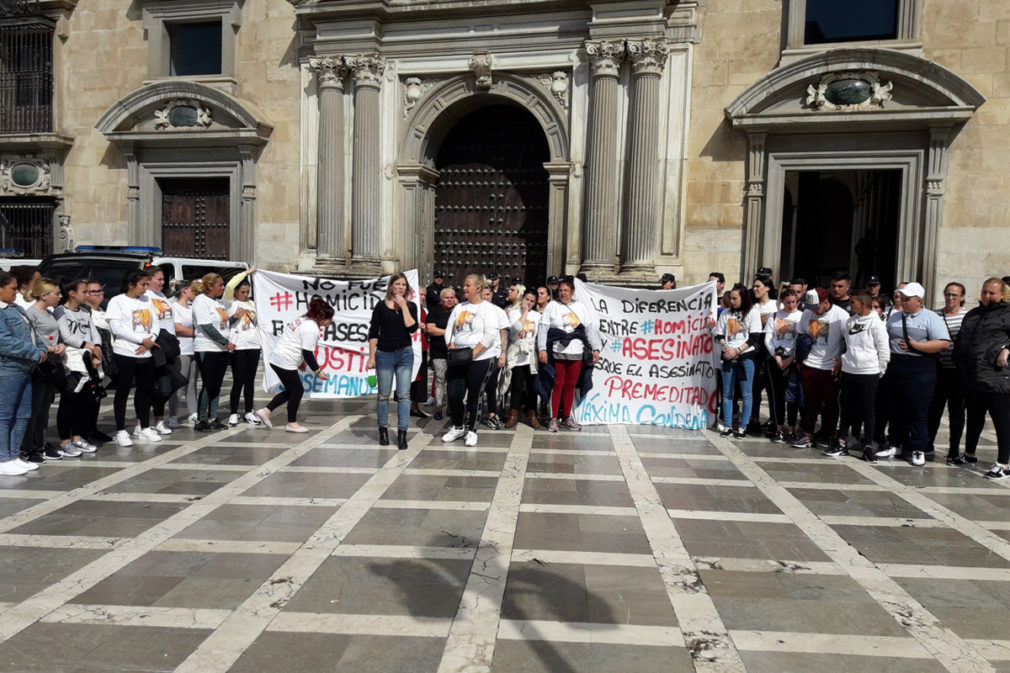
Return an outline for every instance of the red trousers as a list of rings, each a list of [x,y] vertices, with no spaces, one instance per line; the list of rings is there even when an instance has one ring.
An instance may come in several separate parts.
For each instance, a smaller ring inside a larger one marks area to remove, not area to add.
[[[570,415],[574,399],[574,391],[580,375],[582,366],[582,360],[569,360],[555,359],[555,378],[551,401],[552,418],[562,418]],[[562,412],[559,416],[559,406]]]

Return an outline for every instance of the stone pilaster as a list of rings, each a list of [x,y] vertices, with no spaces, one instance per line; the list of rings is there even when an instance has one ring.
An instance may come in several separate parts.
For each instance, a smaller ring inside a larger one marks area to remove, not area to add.
[[[943,197],[945,193],[949,144],[953,135],[952,129],[948,127],[935,127],[930,129],[925,192],[926,196],[923,241],[921,282],[925,285],[927,299],[939,291],[937,280],[937,247],[942,216]]]
[[[591,65],[591,79],[589,133],[586,164],[586,200],[584,221],[582,270],[589,275],[609,274],[615,272],[617,253],[616,233],[618,228],[618,156],[617,152],[618,82],[620,67],[625,51],[623,41],[599,41],[586,41],[585,51]]]
[[[317,223],[316,268],[322,271],[346,264],[346,251],[344,221],[344,198],[345,192],[343,139],[344,135],[343,92],[347,68],[341,58],[326,57],[309,61],[310,67],[316,72],[319,100],[318,165],[317,172]]]
[[[628,56],[632,66],[631,116],[628,134],[630,145],[624,195],[623,225],[621,229],[622,273],[655,274],[655,257],[658,252],[658,229],[659,179],[658,161],[660,81],[670,48],[664,40],[628,40],[627,45]]]
[[[351,203],[352,262],[357,272],[378,274],[380,267],[381,224],[380,220],[381,204],[380,125],[380,88],[386,61],[377,55],[346,57],[345,62],[353,77],[354,85],[354,112],[352,196]]]

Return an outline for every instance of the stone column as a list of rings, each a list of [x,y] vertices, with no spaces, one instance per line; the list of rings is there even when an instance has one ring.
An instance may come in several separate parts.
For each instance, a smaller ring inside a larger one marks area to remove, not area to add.
[[[344,225],[344,197],[345,191],[343,139],[344,135],[343,94],[347,69],[341,58],[326,57],[309,61],[310,67],[316,72],[319,97],[319,117],[317,185],[316,267],[321,270],[342,265],[346,262],[346,249]]]
[[[359,272],[376,274],[380,271],[381,220],[380,215],[382,178],[380,160],[380,87],[386,61],[377,55],[349,56],[345,61],[354,79],[354,117],[351,216],[352,238],[352,263]]]
[[[586,41],[585,48],[591,67],[591,88],[589,104],[590,111],[585,184],[586,199],[584,225],[582,233],[583,251],[582,269],[587,275],[612,274],[616,268],[618,214],[618,157],[617,153],[618,81],[621,62],[624,56],[624,45],[622,41]]]
[[[745,224],[745,241],[743,279],[752,278],[762,263],[761,254],[778,254],[773,238],[780,237],[781,223],[767,223],[763,226],[765,191],[765,149],[766,133],[755,132],[748,135],[748,158],[746,175]],[[774,270],[780,270],[778,261],[766,260],[765,265],[771,265]],[[794,205],[794,209],[799,207],[799,199],[803,198],[797,189],[798,200]],[[795,217],[794,219],[794,242],[795,238]]]
[[[625,184],[622,235],[622,272],[653,274],[655,270],[655,259],[658,252],[658,231],[657,227],[659,196],[658,150],[659,132],[660,80],[670,48],[664,40],[641,39],[627,42],[628,55],[632,65],[631,116],[628,132],[630,147],[628,154],[627,178]]]
[[[949,146],[954,131],[948,127],[936,127],[929,130],[929,145],[925,191],[926,195],[925,213],[922,237],[923,245],[921,258],[922,266],[920,281],[925,287],[927,300],[939,291],[937,262],[939,235],[941,225],[943,200],[945,192]],[[934,296],[934,300],[943,298]]]
[[[240,224],[237,234],[231,237],[231,252],[233,259],[248,260],[255,260],[256,220],[256,170],[255,151],[252,146],[239,146],[239,152],[241,167],[241,173]]]

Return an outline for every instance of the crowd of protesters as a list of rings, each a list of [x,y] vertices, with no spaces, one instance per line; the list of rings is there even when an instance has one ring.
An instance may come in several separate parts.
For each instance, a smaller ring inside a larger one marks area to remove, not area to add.
[[[966,311],[966,287],[954,281],[944,288],[944,306],[934,312],[924,307],[925,289],[917,282],[899,282],[890,302],[873,275],[864,288],[854,289],[847,273],[837,272],[827,288],[811,287],[799,277],[776,288],[770,269],[761,269],[749,286],[739,282],[726,291],[724,274],[709,274],[723,300],[710,327],[716,346],[722,437],[756,435],[797,448],[819,447],[829,456],[856,454],[871,462],[901,455],[917,466],[934,459],[935,441],[945,413],[950,428],[946,462],[956,466],[978,462],[976,450],[987,415],[993,420],[999,457],[986,476],[992,479],[1010,478],[1010,290],[1005,279],[989,278],[982,285],[978,306]],[[196,281],[175,283],[167,295],[162,269],[130,271],[122,292],[106,302],[101,284],[87,279],[53,282],[29,267],[16,267],[0,279],[0,475],[22,475],[43,463],[95,452],[102,443],[158,442],[185,423],[202,433],[244,424],[273,427],[271,412],[286,404],[288,433],[308,432],[296,419],[304,388],[299,370],[309,369],[320,379],[328,378],[314,357],[321,330],[333,321],[333,307],[314,297],[304,315],[285,326],[267,364],[283,386],[267,406],[255,411],[253,401],[261,347],[250,283],[254,268],[226,280],[213,272]],[[459,291],[445,284],[446,273],[437,270],[430,286],[415,291],[402,273],[390,277],[384,300],[375,304],[368,334],[368,367],[375,370],[378,443],[388,446],[390,397],[396,404],[398,449],[406,449],[409,416],[451,419],[442,441],[477,446],[480,425],[495,430],[523,423],[552,432],[581,430],[572,405],[588,387],[602,347],[594,310],[576,296],[574,277],[552,277],[535,288],[491,274],[466,276]],[[99,409],[107,387],[111,391],[115,432],[110,437],[98,429]],[[419,331],[424,356],[415,378],[412,342]],[[49,432],[49,411],[58,397],[55,442]],[[227,421],[219,420],[219,398],[227,391]],[[676,289],[676,278],[664,273],[659,289]],[[232,371],[232,390],[223,391],[227,369]],[[131,394],[133,415],[126,417]]]
[[[772,443],[785,443],[797,448],[821,447],[826,456],[856,455],[872,463],[882,458],[906,457],[914,466],[935,460],[935,442],[945,413],[948,418],[949,438],[945,461],[952,466],[977,463],[976,451],[987,414],[992,420],[997,440],[997,461],[985,475],[989,479],[1010,479],[1010,287],[1007,278],[990,277],[982,283],[977,306],[967,310],[967,289],[959,282],[948,283],[943,290],[944,305],[935,311],[926,308],[925,288],[916,281],[899,282],[890,301],[880,293],[880,277],[870,276],[865,287],[856,289],[845,271],[834,274],[828,288],[808,287],[806,280],[796,277],[776,291],[770,269],[762,268],[749,287],[739,282],[723,295],[718,320],[711,326],[721,372],[721,436],[765,435]],[[767,390],[768,421],[761,424],[759,395]],[[709,278],[723,284],[722,273]]]

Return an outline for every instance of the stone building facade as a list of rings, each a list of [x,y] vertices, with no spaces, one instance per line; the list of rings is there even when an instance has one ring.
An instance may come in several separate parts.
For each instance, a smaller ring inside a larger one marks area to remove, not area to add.
[[[0,247],[33,247],[35,253],[85,243],[157,245],[177,254],[247,259],[263,266],[348,278],[418,266],[424,278],[437,266],[457,275],[474,268],[537,281],[550,273],[585,271],[592,280],[646,286],[668,270],[687,282],[703,281],[713,269],[743,279],[762,266],[822,283],[837,267],[886,280],[921,279],[935,295],[949,278],[975,285],[987,275],[1009,273],[1010,247],[1005,234],[1010,176],[1001,152],[1010,147],[1010,7],[985,0],[861,0],[841,11],[825,0],[171,0],[5,0],[0,7],[0,173]]]

